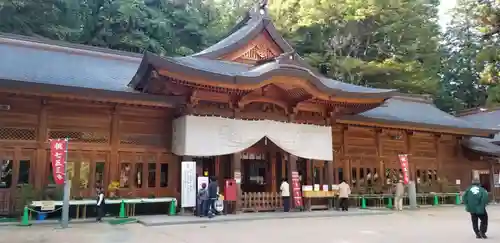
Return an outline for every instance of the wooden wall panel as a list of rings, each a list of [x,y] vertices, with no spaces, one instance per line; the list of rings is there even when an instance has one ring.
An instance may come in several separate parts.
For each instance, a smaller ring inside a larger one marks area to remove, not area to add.
[[[0,103],[3,109],[0,109],[0,141],[5,141],[4,146],[8,143],[23,141],[27,142],[29,141],[34,142],[37,138],[37,133],[38,115],[41,105],[41,99],[7,96],[0,95]]]
[[[30,171],[29,180],[36,188],[41,190],[51,183],[48,139],[70,137],[69,157],[74,173],[74,183],[73,187],[74,197],[89,197],[94,195],[94,187],[97,182],[106,187],[111,181],[118,180],[120,176],[119,163],[119,152],[146,154],[154,157],[154,173],[156,180],[154,188],[148,185],[143,191],[139,191],[135,195],[147,196],[153,194],[157,196],[172,196],[179,197],[178,190],[178,158],[170,153],[172,113],[169,109],[125,106],[110,104],[53,99],[49,98],[45,99],[25,96],[14,96],[0,93],[0,105],[7,105],[11,108],[7,110],[0,110],[0,151],[19,151],[17,158],[30,161]],[[137,144],[119,144],[124,135],[137,139],[137,135],[141,135]],[[29,137],[18,135],[25,130],[29,130]],[[153,170],[151,162],[144,162],[149,171]],[[149,172],[144,174],[146,180],[151,176],[153,172]]]
[[[344,151],[345,155],[350,156],[366,157],[372,156],[376,156],[377,150],[376,152],[375,130],[372,128],[366,128],[353,126],[349,126],[347,130],[345,131],[344,136],[346,135],[344,147],[345,145]]]

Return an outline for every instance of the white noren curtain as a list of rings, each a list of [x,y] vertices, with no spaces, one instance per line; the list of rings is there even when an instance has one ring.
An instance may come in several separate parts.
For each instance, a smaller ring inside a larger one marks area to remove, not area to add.
[[[287,123],[265,120],[252,121],[215,117],[183,116],[173,121],[173,140],[172,149],[174,153],[180,156],[214,156],[230,154],[240,152],[250,147],[265,136],[286,152],[304,158],[309,159],[329,161],[333,161],[332,136],[332,132],[331,127],[301,124]]]

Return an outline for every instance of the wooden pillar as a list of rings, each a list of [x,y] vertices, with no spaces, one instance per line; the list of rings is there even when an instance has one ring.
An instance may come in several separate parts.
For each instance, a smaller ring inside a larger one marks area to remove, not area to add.
[[[30,166],[34,166],[35,170],[30,170],[35,172],[34,185],[35,189],[41,190],[47,183],[46,181],[47,179],[47,174],[48,168],[47,170],[48,163],[47,159],[48,157],[46,147],[48,140],[47,110],[47,106],[45,100],[41,100],[41,108],[38,119],[37,142],[36,158],[34,162],[35,164]]]
[[[287,175],[289,183],[290,187],[290,191],[292,194],[290,197],[290,202],[291,208],[295,208],[299,206],[301,205],[295,205],[295,200],[293,200],[294,195],[293,194],[293,183],[291,183],[289,182],[292,182],[292,174],[295,172],[297,172],[297,158],[295,155],[289,154],[288,155],[288,159],[287,163],[288,169],[288,175]]]
[[[225,181],[223,177],[220,173],[220,168],[222,163],[221,162],[221,156],[215,156],[214,159],[214,174],[217,178],[218,184],[220,186],[221,190],[224,190],[225,185]],[[223,191],[219,192],[222,193]]]
[[[234,211],[234,213],[240,213],[241,211],[242,200],[241,195],[242,197],[241,184],[242,177],[241,172],[241,166],[242,168],[241,161],[241,153],[235,153],[231,156],[231,160],[233,167],[233,176],[231,177],[237,181],[236,185],[237,189],[237,196]]]
[[[111,141],[110,160],[106,165],[108,173],[107,178],[103,179],[109,183],[112,181],[119,179],[119,157],[118,150],[120,142],[119,133],[120,118],[118,108],[120,107],[115,106],[112,112],[111,119],[110,130],[111,132],[110,137]],[[103,186],[107,189],[107,184]]]
[[[277,192],[277,180],[280,180],[281,182],[281,178],[276,178],[277,164],[277,162],[276,153],[268,153],[270,154],[271,164],[271,189],[270,191],[274,193]]]
[[[378,184],[381,186],[385,185],[386,178],[385,177],[384,163],[383,156],[381,138],[381,129],[375,129],[375,133],[376,149],[377,159],[379,163],[378,166]]]
[[[496,202],[497,196],[495,184],[496,184],[495,179],[495,169],[496,159],[492,158],[489,158],[488,161],[490,164],[490,190],[492,195],[492,199],[495,203]]]
[[[443,179],[444,179],[443,174],[444,174],[443,161],[442,151],[441,140],[441,135],[435,135],[434,140],[435,143],[436,157],[437,176],[438,182]],[[442,192],[444,188],[441,187],[440,189]],[[457,143],[455,144],[458,144],[458,141],[456,141]]]
[[[351,167],[351,163],[350,158],[345,155],[347,141],[347,137],[345,133],[345,131],[349,128],[346,126],[342,126],[341,133],[342,139],[341,153],[343,160],[343,170],[344,180],[350,185],[352,185],[351,174],[352,172]]]
[[[333,161],[325,161],[326,165],[326,169],[327,173],[326,176],[326,182],[329,188],[331,189],[331,185],[334,184],[334,170]]]
[[[282,174],[281,172],[282,177],[288,177],[287,173],[286,175],[287,169],[286,171],[287,164],[286,164],[288,160],[284,158],[283,152],[282,154],[280,151],[279,155],[281,156],[281,168]],[[287,178],[290,179],[292,178]]]
[[[181,176],[180,169],[181,169],[180,164],[181,163],[179,157],[175,156],[171,157],[170,157],[168,165],[168,186],[174,194],[176,198],[178,197],[179,202],[180,200],[180,174]]]
[[[313,161],[309,159],[307,159],[305,163],[306,163],[306,174],[307,180],[303,182],[308,185],[312,185],[314,184],[313,181],[314,181],[313,178]]]

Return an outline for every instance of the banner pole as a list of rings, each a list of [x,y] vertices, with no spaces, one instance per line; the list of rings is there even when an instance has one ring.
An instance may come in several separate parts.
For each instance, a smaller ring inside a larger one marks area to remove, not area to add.
[[[69,220],[69,208],[70,190],[70,186],[68,172],[68,150],[69,138],[65,138],[66,142],[65,155],[65,167],[64,172],[65,170],[64,179],[63,201],[62,210],[62,215],[61,224],[62,228],[68,228]]]

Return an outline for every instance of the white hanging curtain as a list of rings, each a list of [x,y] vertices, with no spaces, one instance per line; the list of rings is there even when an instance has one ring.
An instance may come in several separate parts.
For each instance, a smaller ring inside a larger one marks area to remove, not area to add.
[[[333,161],[332,136],[331,127],[301,124],[286,123],[274,121],[262,120],[255,121],[241,120],[217,117],[183,116],[173,121],[173,153],[181,156],[185,155],[190,156],[214,156],[230,154],[240,152],[250,147],[266,136],[269,139],[282,149],[291,154],[304,158],[309,159],[329,161]]]

